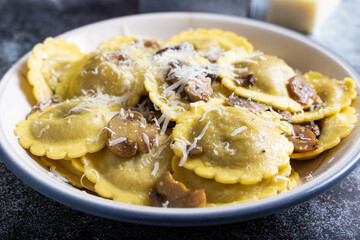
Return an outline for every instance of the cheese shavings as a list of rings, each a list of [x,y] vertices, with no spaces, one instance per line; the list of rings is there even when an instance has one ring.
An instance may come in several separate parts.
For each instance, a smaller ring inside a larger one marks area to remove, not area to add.
[[[209,121],[205,126],[199,136],[198,136],[194,138],[194,142],[190,145],[186,151],[184,151],[185,155],[184,153],[179,163],[179,166],[183,166],[187,159],[189,152],[195,148],[197,144],[198,141],[205,135],[206,131],[211,123],[211,121]],[[185,144],[185,148],[186,150],[186,146]],[[181,149],[184,150],[184,148]]]
[[[241,127],[237,129],[231,133],[231,136],[234,136],[241,133],[242,132],[248,128],[245,126],[241,126]]]
[[[159,162],[155,162],[153,171],[151,173],[152,176],[155,176],[159,168]]]
[[[123,142],[127,140],[127,138],[123,137],[119,137],[121,138],[118,138],[114,140],[110,140],[109,142],[109,146],[113,146],[119,143]]]

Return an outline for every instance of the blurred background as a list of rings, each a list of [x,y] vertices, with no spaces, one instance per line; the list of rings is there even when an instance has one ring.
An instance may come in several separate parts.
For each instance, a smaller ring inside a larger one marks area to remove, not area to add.
[[[331,239],[360,239],[360,171],[359,167],[349,176],[330,190],[319,196],[290,209],[269,216],[246,222],[212,227],[199,227],[185,230],[181,228],[164,228],[131,224],[112,221],[89,215],[64,206],[45,197],[28,187],[6,168],[0,158],[0,239],[84,239],[125,238],[161,239],[165,238],[174,239]],[[325,46],[341,56],[360,71],[360,0],[206,0],[60,0],[0,0],[0,78],[23,55],[32,49],[34,45],[49,36],[55,36],[72,29],[101,20],[133,14],[164,11],[189,11],[212,12],[256,19],[260,21],[268,21],[294,29]]]

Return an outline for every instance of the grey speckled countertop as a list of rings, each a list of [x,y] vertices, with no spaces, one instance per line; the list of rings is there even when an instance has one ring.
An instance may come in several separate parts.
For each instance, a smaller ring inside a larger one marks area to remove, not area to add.
[[[93,216],[77,211],[53,201],[36,192],[23,183],[12,173],[6,167],[0,159],[0,239],[72,239],[76,238],[97,239],[115,238],[120,239],[189,239],[193,238],[200,239],[360,239],[360,171],[359,167],[345,179],[330,190],[315,198],[290,209],[262,218],[245,222],[219,226],[188,228],[167,228],[137,225],[113,221]],[[93,0],[72,1],[68,0],[53,0],[49,1],[35,0],[0,0],[0,77],[24,54],[30,50],[35,43],[40,42],[47,36],[55,36],[68,30],[93,22],[108,18],[137,13],[137,1]],[[315,34],[311,37],[339,54],[349,61],[356,69],[360,71],[360,2],[356,0],[343,0],[342,4],[335,15]]]

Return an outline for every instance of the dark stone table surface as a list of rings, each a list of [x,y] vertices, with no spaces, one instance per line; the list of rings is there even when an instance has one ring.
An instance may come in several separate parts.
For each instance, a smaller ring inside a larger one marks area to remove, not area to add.
[[[32,189],[22,182],[11,172],[7,168],[0,159],[0,239],[125,239],[275,239],[360,239],[360,171],[359,167],[340,183],[321,195],[299,205],[269,216],[245,222],[211,227],[177,228],[146,226],[113,221],[86,214],[62,205],[43,196]],[[138,1],[94,0],[53,0],[49,1],[37,0],[0,0],[0,77],[24,54],[31,50],[32,46],[48,36],[54,36],[69,30],[86,24],[113,17],[138,13]],[[325,45],[349,61],[356,69],[360,71],[360,2],[356,0],[344,0],[336,13],[316,34],[310,37]],[[0,113],[3,118],[5,113]]]

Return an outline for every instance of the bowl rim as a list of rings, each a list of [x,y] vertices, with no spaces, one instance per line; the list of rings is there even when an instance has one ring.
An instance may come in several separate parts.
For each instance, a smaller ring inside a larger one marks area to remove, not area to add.
[[[80,192],[65,188],[61,183],[54,181],[46,181],[32,173],[29,169],[25,169],[20,165],[21,157],[15,152],[6,151],[12,147],[6,140],[2,127],[0,129],[0,158],[15,175],[32,188],[46,196],[56,201],[75,209],[95,215],[112,219],[135,223],[166,226],[197,226],[221,224],[248,220],[268,215],[310,199],[327,190],[347,176],[359,164],[360,150],[354,151],[355,147],[344,156],[349,158],[350,152],[352,157],[345,162],[340,162],[330,169],[328,174],[322,174],[310,181],[290,191],[271,197],[251,202],[235,205],[212,208],[196,209],[167,209],[133,205],[121,203],[88,194],[84,197]],[[352,66],[344,59],[318,43],[296,32],[264,22],[243,18],[218,14],[190,12],[167,12],[163,13],[152,13],[132,15],[105,20],[83,26],[62,34],[56,37],[67,37],[86,28],[90,28],[119,21],[124,21],[135,18],[142,18],[149,19],[154,17],[169,18],[191,18],[195,17],[221,21],[225,20],[236,23],[265,28],[278,34],[293,38],[304,43],[315,47],[329,57],[335,60],[354,76],[359,85],[360,76]],[[30,53],[27,53],[21,58],[5,73],[0,82],[0,97],[6,88],[9,76],[13,75],[26,60]],[[360,137],[356,140],[355,145],[360,146]]]

